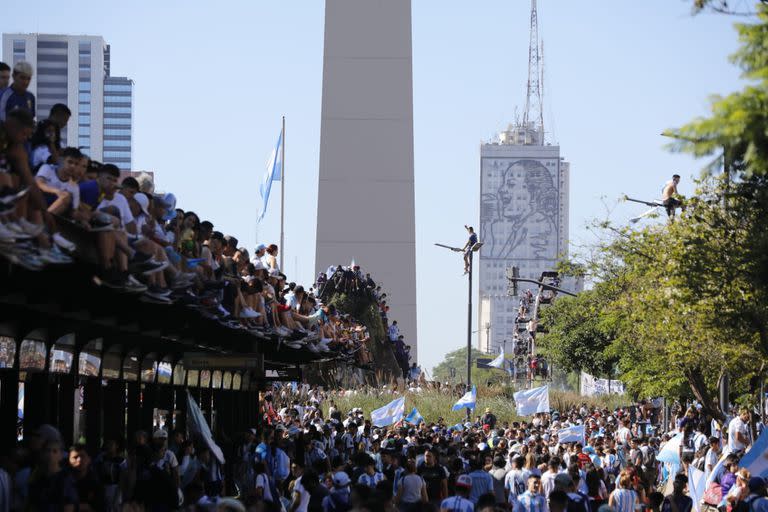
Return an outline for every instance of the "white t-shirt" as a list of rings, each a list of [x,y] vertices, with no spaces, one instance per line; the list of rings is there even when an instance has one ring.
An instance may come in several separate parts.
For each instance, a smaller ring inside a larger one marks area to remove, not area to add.
[[[746,449],[746,444],[739,442],[736,438],[736,433],[739,432],[746,438],[749,436],[747,424],[743,422],[739,416],[737,416],[731,420],[728,426],[728,448],[730,452],[738,451],[742,451]]]
[[[273,498],[271,494],[271,489],[269,483],[269,479],[265,473],[260,473],[256,476],[254,486],[256,489],[260,487],[263,489],[263,499],[268,502],[273,502]]]
[[[309,502],[310,498],[310,493],[302,486],[301,481],[301,476],[296,481],[294,487],[294,493],[299,493],[300,497],[299,505],[296,510],[296,512],[307,512]]]
[[[130,223],[135,222],[127,200],[121,193],[115,193],[113,198],[110,200],[104,199],[98,206],[99,210],[109,206],[113,206],[118,209],[123,228]]]
[[[51,187],[69,192],[72,197],[72,206],[74,210],[80,205],[80,190],[78,185],[71,181],[62,181],[57,174],[55,165],[46,164],[41,166],[36,176],[46,184]]]

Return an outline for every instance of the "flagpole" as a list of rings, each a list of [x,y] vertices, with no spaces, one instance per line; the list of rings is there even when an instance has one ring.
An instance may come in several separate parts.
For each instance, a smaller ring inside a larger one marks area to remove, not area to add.
[[[280,268],[282,272],[286,272],[283,265],[284,261],[285,248],[284,243],[284,225],[285,185],[285,116],[282,116],[282,133],[281,156],[280,154],[281,162],[281,204],[280,227],[280,246],[279,250],[280,260]]]

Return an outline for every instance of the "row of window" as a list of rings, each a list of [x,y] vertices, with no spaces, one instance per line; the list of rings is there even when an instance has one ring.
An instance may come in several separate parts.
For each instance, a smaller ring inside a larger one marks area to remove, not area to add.
[[[104,136],[122,136],[131,137],[131,128],[124,129],[108,128],[104,128]]]
[[[132,113],[132,109],[129,105],[128,107],[105,107],[104,109],[104,113],[107,114],[113,113],[128,114]]]
[[[131,92],[134,87],[130,84],[119,84],[105,83],[105,93],[112,92]]]
[[[129,158],[130,156],[130,151],[121,151],[111,150],[107,151],[105,150],[103,154],[103,155],[105,159],[112,158]]]

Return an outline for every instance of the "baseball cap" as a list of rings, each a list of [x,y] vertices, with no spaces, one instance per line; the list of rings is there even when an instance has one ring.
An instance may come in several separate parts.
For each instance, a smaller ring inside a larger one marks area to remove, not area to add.
[[[264,244],[260,244],[256,246],[255,251],[256,252],[257,252],[268,249],[266,248],[268,247]]]
[[[134,199],[140,207],[142,211],[145,215],[150,215],[148,210],[149,202],[149,197],[145,194],[140,192],[135,195]]]
[[[455,485],[459,487],[467,488],[468,489],[472,487],[472,482],[471,478],[467,475],[459,475],[457,478]]]
[[[560,473],[555,477],[554,481],[556,488],[568,489],[573,484],[573,480],[569,475],[564,473]]]
[[[333,484],[336,487],[344,487],[350,484],[350,479],[346,472],[339,471],[334,474],[332,478]]]

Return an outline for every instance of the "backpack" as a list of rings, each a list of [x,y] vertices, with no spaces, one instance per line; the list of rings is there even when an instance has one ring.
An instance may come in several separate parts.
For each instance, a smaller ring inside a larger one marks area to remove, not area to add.
[[[651,447],[649,445],[645,451],[641,450],[642,456],[642,464],[645,469],[651,469],[655,468],[656,464],[656,451]]]

